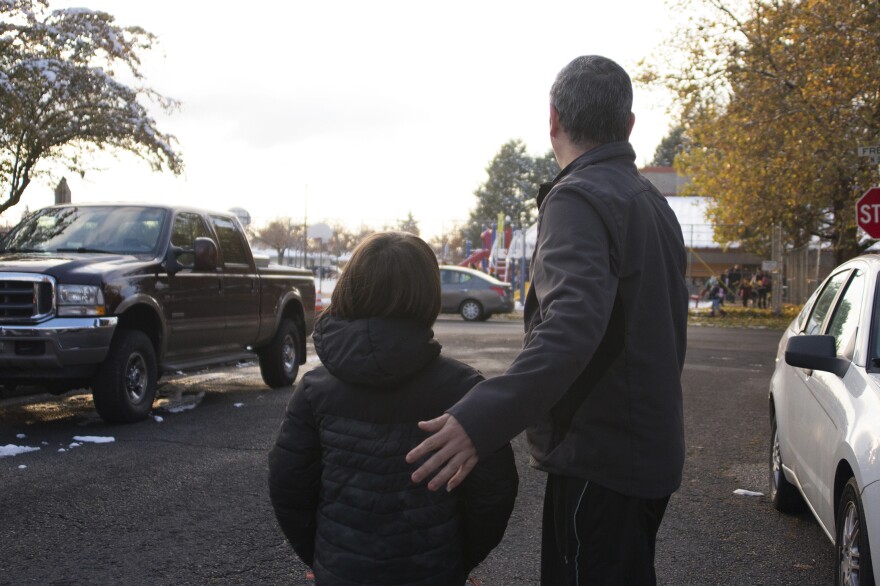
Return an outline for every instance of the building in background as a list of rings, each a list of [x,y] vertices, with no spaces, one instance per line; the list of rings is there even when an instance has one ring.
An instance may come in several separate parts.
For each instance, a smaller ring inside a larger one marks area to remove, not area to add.
[[[648,166],[639,170],[666,197],[680,224],[688,254],[688,262],[686,275],[693,292],[697,292],[707,278],[713,275],[718,275],[737,264],[748,273],[752,273],[761,267],[762,258],[756,255],[741,249],[739,243],[720,243],[714,240],[714,226],[707,219],[708,198],[703,196],[686,196],[681,194],[689,181],[688,177],[678,175],[673,167]]]

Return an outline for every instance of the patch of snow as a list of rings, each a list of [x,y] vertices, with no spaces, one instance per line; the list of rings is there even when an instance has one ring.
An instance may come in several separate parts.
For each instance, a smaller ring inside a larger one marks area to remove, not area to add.
[[[169,407],[165,410],[170,413],[181,413],[181,412],[193,409],[199,405],[205,394],[204,392],[200,392],[193,398],[192,402],[184,404],[180,404],[172,407]]]
[[[73,449],[81,446],[82,444],[83,443],[73,442],[69,444],[68,449]]]
[[[74,436],[73,439],[78,442],[89,443],[110,443],[115,442],[115,437],[111,436]]]
[[[154,415],[153,417],[154,421],[158,423],[162,423],[164,420],[164,418],[158,415]]]
[[[22,470],[27,468],[27,466],[25,465],[20,465],[19,464],[18,469],[22,469]]]
[[[732,492],[737,495],[755,497],[760,496],[764,496],[763,492],[758,492],[742,489],[737,489]]]
[[[238,402],[240,403],[236,403],[233,405],[235,408],[239,408],[244,406],[244,403],[242,403]]]
[[[58,451],[58,453],[64,453],[68,451],[64,448],[60,448],[56,451]]]
[[[40,447],[19,446],[12,444],[8,444],[4,446],[0,446],[0,457],[15,456],[21,454],[40,450]]]
[[[21,433],[20,433],[16,435],[17,440],[18,439],[23,439],[27,436],[25,434]]]

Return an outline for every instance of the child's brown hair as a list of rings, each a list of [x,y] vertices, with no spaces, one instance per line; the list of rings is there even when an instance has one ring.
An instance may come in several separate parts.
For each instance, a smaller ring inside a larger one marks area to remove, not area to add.
[[[439,269],[435,254],[423,240],[412,234],[394,231],[388,231],[371,234],[357,246],[341,274],[331,296],[331,302],[325,313],[341,319],[351,320],[375,317],[410,318],[431,327],[436,319],[441,307]]]

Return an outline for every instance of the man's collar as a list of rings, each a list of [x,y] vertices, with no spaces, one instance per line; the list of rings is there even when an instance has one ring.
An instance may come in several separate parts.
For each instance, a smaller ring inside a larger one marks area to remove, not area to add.
[[[635,153],[631,144],[627,141],[617,141],[619,142],[606,143],[598,146],[585,152],[570,163],[550,182],[542,183],[539,188],[537,196],[537,205],[539,209],[543,201],[552,188],[575,169],[578,169],[608,159],[620,157],[629,157],[634,163],[635,159]]]

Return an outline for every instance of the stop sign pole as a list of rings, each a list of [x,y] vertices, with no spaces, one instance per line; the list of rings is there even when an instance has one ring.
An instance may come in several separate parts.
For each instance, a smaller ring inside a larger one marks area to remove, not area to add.
[[[856,205],[857,225],[864,230],[871,238],[880,239],[880,187],[872,187],[865,192],[858,201]]]

